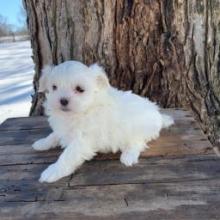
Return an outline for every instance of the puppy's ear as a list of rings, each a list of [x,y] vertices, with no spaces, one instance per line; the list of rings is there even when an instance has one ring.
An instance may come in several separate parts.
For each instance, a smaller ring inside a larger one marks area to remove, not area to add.
[[[95,75],[97,84],[99,88],[106,88],[110,86],[108,78],[103,68],[97,64],[95,63],[96,64],[91,64],[93,65],[89,66],[89,68]]]
[[[39,82],[39,87],[38,92],[46,92],[48,89],[48,83],[50,76],[50,75],[52,71],[53,67],[52,65],[48,65],[43,68]]]

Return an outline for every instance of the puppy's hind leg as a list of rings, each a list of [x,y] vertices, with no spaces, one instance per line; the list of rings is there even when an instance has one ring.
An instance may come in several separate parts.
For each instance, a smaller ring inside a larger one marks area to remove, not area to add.
[[[146,148],[148,148],[148,147],[144,141],[143,142],[139,141],[134,141],[136,142],[132,142],[127,148],[122,149],[122,152],[120,158],[121,163],[125,165],[126,166],[131,166],[138,163],[138,160],[141,152]]]
[[[59,145],[59,139],[55,134],[54,132],[52,133],[48,136],[45,138],[43,138],[35,142],[32,146],[35,150],[39,151],[50,150],[48,149],[54,148]]]
[[[140,153],[139,151],[130,150],[126,150],[122,152],[120,158],[121,163],[125,165],[126,166],[131,166],[138,163],[138,160]]]

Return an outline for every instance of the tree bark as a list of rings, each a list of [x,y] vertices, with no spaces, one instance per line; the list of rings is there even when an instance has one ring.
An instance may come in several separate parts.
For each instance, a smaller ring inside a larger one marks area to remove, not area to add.
[[[43,114],[42,104],[43,96],[37,92],[39,79],[42,67],[47,64],[58,64],[66,60],[73,59],[79,60],[87,64],[98,62],[104,66],[112,85],[125,90],[132,90],[136,93],[145,96],[165,107],[184,107],[193,111],[205,132],[214,144],[218,144],[220,136],[220,76],[220,0],[214,0],[94,0],[52,0],[23,0],[27,11],[29,28],[31,35],[31,40],[35,65],[35,71],[34,84],[35,92],[31,111],[31,115]]]

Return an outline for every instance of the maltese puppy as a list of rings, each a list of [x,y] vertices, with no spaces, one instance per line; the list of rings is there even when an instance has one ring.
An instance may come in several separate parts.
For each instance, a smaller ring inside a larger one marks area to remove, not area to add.
[[[74,61],[68,61],[56,66],[48,66],[43,69],[39,84],[39,92],[46,92],[46,100],[44,104],[49,123],[53,131],[48,137],[38,140],[33,145],[33,149],[41,151],[50,149],[60,145],[64,150],[58,160],[47,168],[41,175],[39,182],[53,182],[71,174],[86,161],[90,160],[99,152],[104,153],[121,151],[120,162],[127,166],[131,166],[137,163],[140,153],[146,148],[148,142],[159,137],[160,130],[173,124],[173,119],[169,116],[160,113],[158,106],[147,99],[134,94],[129,91],[120,91],[110,86],[108,79],[102,67],[95,64],[88,67],[80,62]]]

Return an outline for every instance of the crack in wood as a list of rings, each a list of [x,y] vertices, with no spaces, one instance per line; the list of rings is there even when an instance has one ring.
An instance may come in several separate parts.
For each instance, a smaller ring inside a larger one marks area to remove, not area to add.
[[[124,201],[127,207],[129,206],[128,201],[126,197],[124,197]]]

